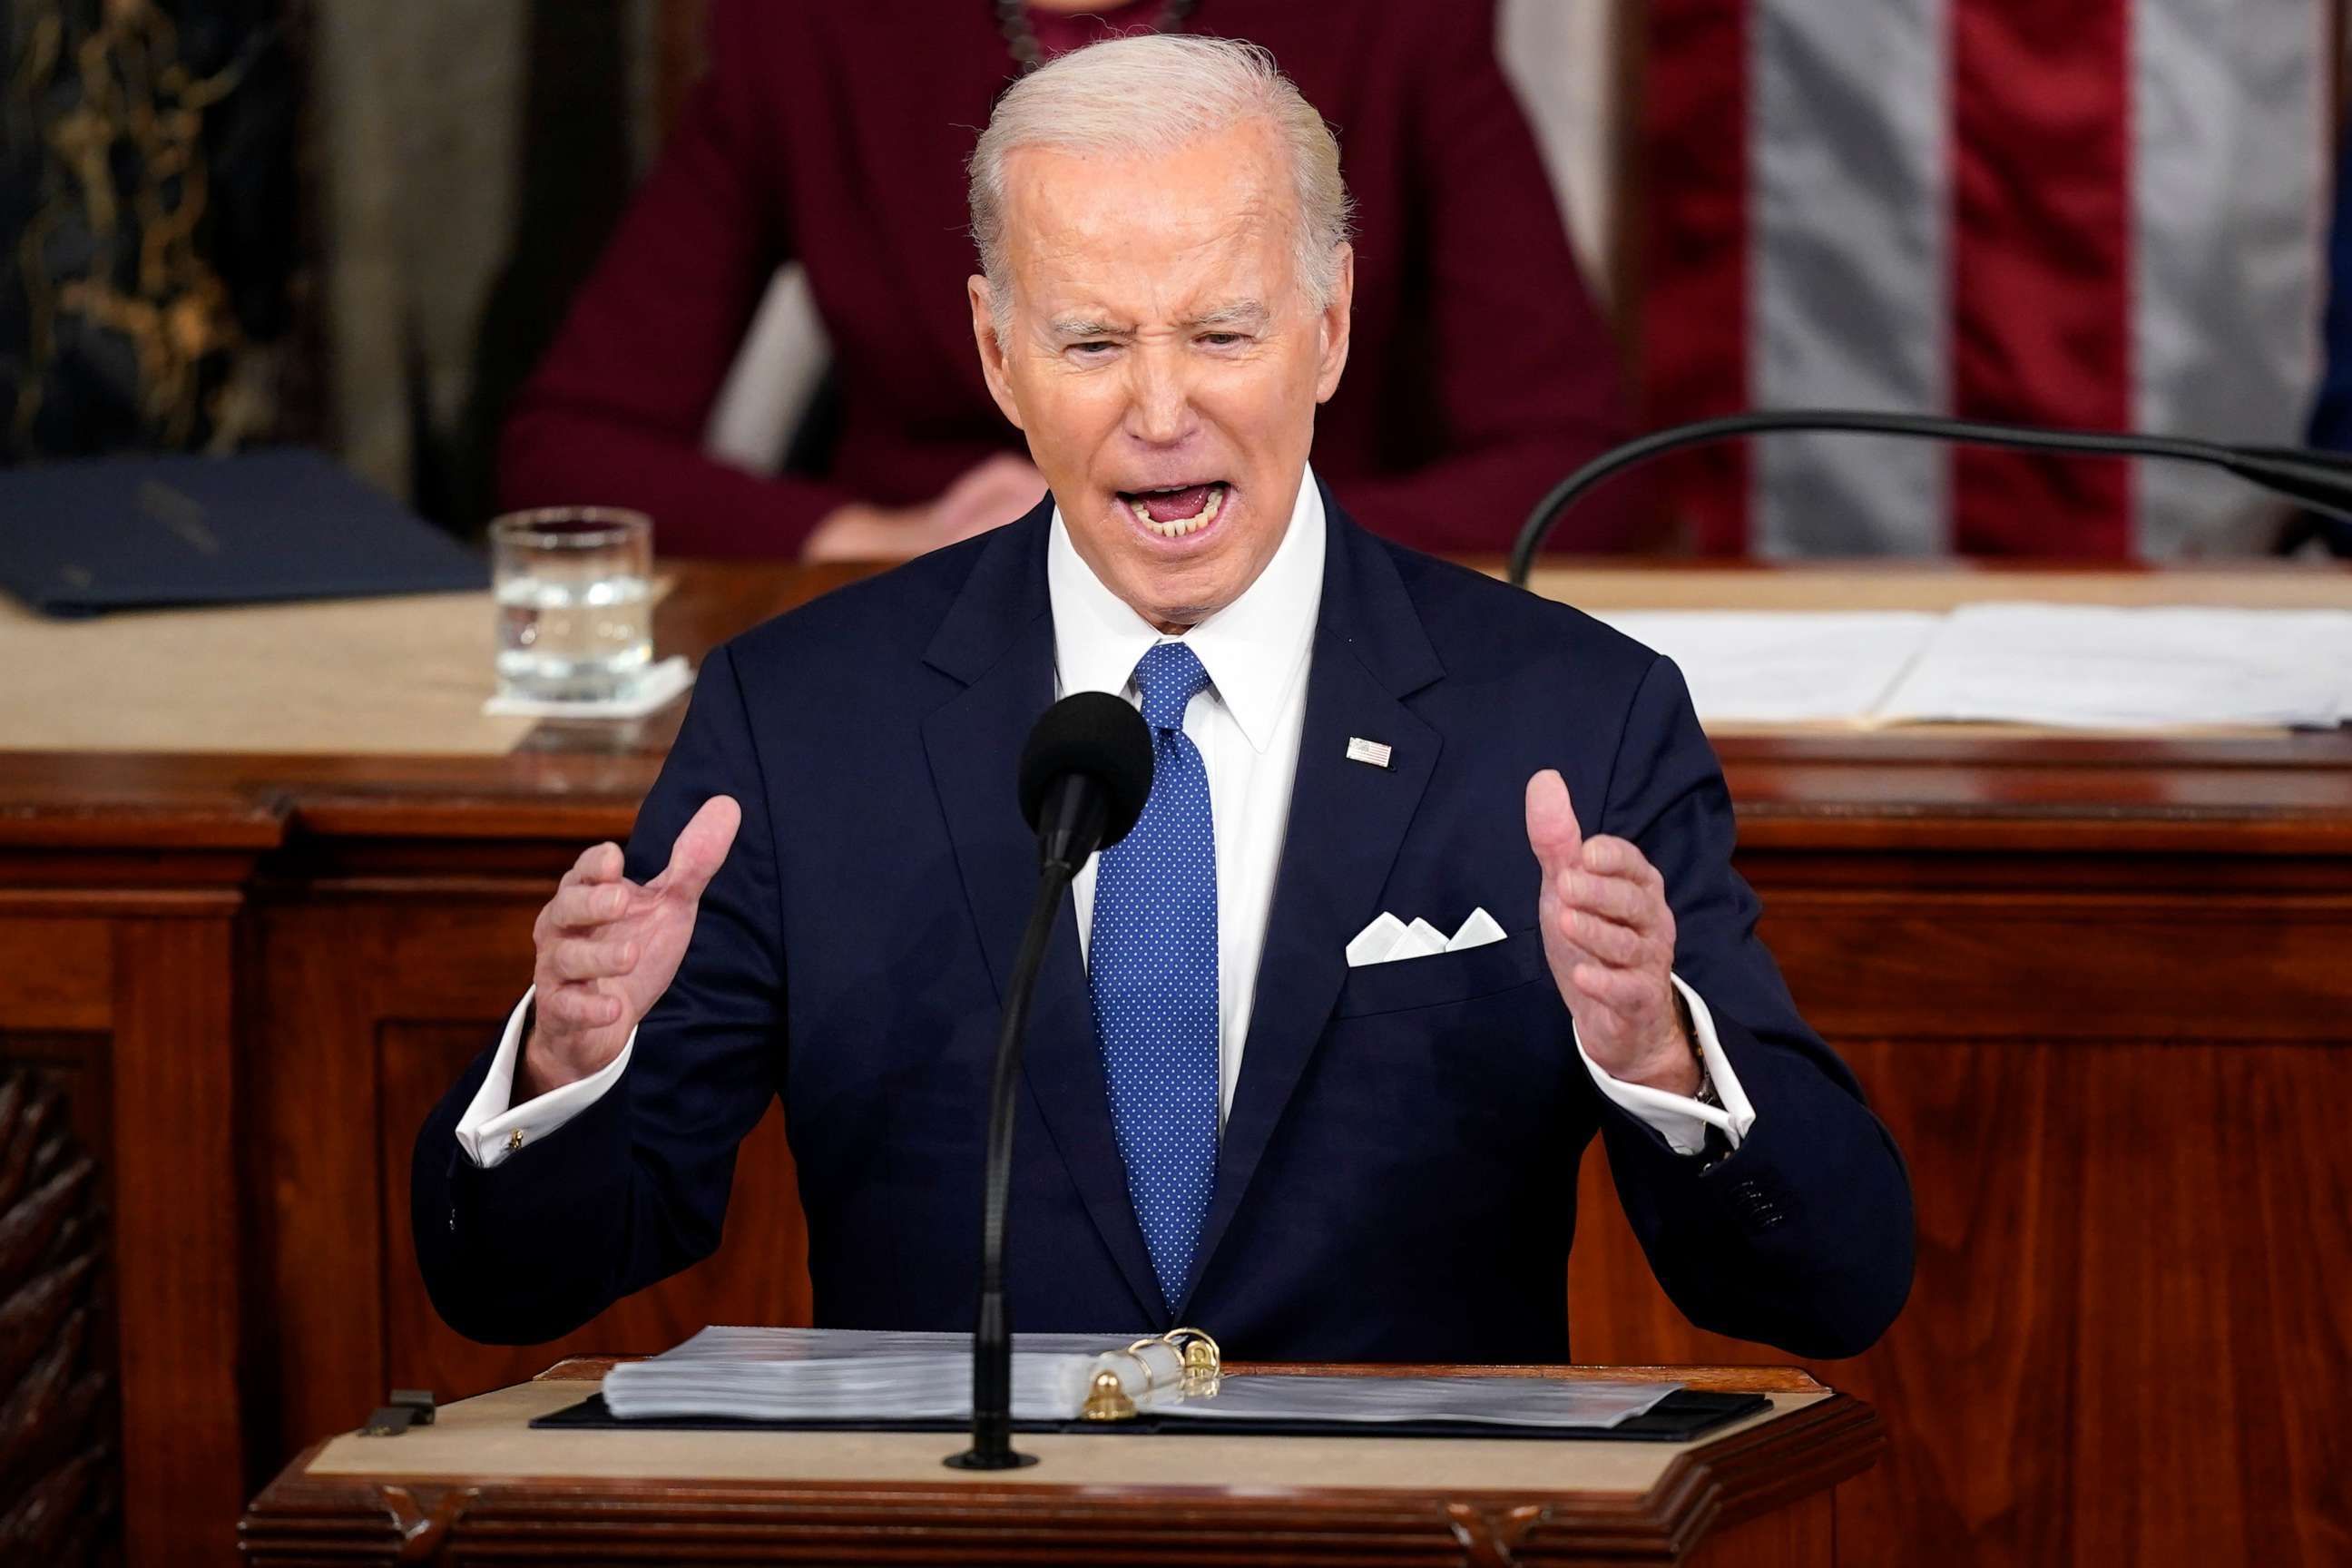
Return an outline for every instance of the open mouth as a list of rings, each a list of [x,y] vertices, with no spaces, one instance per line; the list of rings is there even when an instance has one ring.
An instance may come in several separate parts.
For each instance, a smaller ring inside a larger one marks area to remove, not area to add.
[[[1118,498],[1147,530],[1164,538],[1179,538],[1198,531],[1215,521],[1224,504],[1226,487],[1223,480],[1144,490],[1118,492]]]

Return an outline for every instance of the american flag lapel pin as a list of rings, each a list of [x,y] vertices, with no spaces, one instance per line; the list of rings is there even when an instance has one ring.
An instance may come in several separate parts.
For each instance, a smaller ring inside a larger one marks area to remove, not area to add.
[[[1388,743],[1377,742],[1360,737],[1351,737],[1348,742],[1345,754],[1348,760],[1383,769],[1391,768],[1392,749]]]

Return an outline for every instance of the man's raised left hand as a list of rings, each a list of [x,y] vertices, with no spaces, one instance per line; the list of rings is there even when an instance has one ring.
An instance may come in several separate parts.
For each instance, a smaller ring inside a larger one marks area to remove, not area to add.
[[[1579,1042],[1595,1065],[1616,1079],[1685,1096],[1696,1094],[1701,1083],[1697,1058],[1683,1025],[1671,978],[1675,948],[1675,925],[1660,873],[1633,842],[1611,836],[1582,837],[1565,781],[1556,770],[1546,770],[1531,777],[1526,794],[1527,832],[1542,876],[1537,915],[1552,975],[1574,1018]]]

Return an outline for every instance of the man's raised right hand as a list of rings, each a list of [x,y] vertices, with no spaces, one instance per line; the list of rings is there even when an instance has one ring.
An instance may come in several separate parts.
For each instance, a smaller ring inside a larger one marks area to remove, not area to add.
[[[516,1104],[597,1072],[613,1061],[675,976],[691,937],[702,893],[723,862],[740,824],[740,807],[730,796],[714,796],[700,808],[676,839],[667,868],[642,885],[626,879],[620,846],[607,841],[583,852],[536,922],[533,1025],[518,1067],[512,1099]]]

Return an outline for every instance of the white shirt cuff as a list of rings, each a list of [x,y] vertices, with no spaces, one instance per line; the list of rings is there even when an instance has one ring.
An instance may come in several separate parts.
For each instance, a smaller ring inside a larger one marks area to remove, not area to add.
[[[536,990],[528,990],[510,1015],[483,1084],[457,1125],[456,1138],[469,1158],[482,1169],[495,1168],[513,1151],[552,1133],[597,1101],[616,1082],[629,1062],[636,1036],[635,1030],[614,1058],[597,1072],[515,1106],[512,1102],[513,1076],[522,1042],[522,1028]]]
[[[1577,1040],[1578,1053],[1602,1095],[1656,1131],[1677,1153],[1690,1155],[1702,1152],[1708,1126],[1721,1130],[1730,1146],[1737,1150],[1755,1121],[1755,1113],[1721,1047],[1710,1012],[1699,995],[1675,974],[1669,977],[1689,1008],[1698,1051],[1722,1107],[1708,1106],[1694,1099],[1618,1079],[1596,1065]]]

